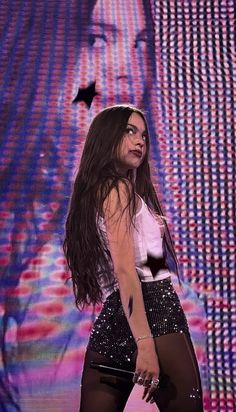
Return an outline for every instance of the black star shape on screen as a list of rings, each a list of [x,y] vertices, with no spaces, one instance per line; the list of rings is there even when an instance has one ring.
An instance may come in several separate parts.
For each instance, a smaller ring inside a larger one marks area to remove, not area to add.
[[[149,255],[147,255],[147,261],[146,261],[144,266],[148,267],[151,271],[153,277],[155,277],[155,276],[160,269],[162,269],[166,268],[165,259],[163,258],[157,258],[153,256]]]
[[[79,88],[79,90],[76,97],[75,98],[72,103],[76,103],[81,101],[85,102],[88,108],[90,108],[94,97],[100,93],[97,93],[95,87],[95,82],[93,82],[86,88]]]

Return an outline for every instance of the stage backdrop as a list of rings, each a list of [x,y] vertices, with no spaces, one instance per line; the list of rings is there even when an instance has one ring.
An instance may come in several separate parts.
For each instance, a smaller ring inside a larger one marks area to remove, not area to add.
[[[0,330],[1,347],[0,360],[0,410],[9,412],[64,411],[77,412],[83,356],[92,323],[99,309],[89,308],[80,313],[75,307],[72,289],[62,251],[63,230],[72,183],[78,167],[87,129],[92,117],[104,106],[116,103],[132,103],[145,110],[150,125],[152,173],[170,223],[180,264],[183,286],[179,292],[187,314],[202,376],[206,411],[219,412],[235,410],[235,328],[235,171],[234,96],[236,75],[235,64],[235,5],[233,0],[143,0],[70,0],[9,0],[0,2],[0,42],[1,103],[0,112],[1,146],[0,261],[1,265],[0,308],[1,317]],[[136,388],[125,411],[155,411],[156,407],[144,405]]]

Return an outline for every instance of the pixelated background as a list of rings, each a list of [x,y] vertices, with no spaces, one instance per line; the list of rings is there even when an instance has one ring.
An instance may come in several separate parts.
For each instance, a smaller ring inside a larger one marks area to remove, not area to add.
[[[72,183],[78,166],[88,125],[95,114],[103,107],[117,103],[133,103],[145,111],[150,125],[151,143],[151,163],[154,180],[168,218],[181,268],[182,290],[177,286],[188,320],[201,371],[204,394],[205,411],[219,412],[235,410],[235,320],[236,316],[235,279],[235,142],[234,124],[236,72],[235,65],[235,5],[233,0],[96,0],[60,0],[9,0],[0,3],[0,72],[1,76],[0,109],[1,150],[0,249],[1,277],[0,298],[0,410],[6,412],[77,411],[83,356],[91,326],[99,308],[79,312],[75,307],[71,283],[68,279],[62,248],[64,225]],[[136,387],[127,405],[126,412],[156,410],[155,406],[145,405],[140,399],[140,390]]]

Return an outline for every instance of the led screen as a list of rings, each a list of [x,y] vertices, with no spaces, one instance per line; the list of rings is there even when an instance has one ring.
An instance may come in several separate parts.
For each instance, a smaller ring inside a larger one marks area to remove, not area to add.
[[[0,255],[1,269],[0,308],[1,312],[0,401],[1,411],[36,411],[47,410],[61,412],[78,410],[79,390],[84,352],[91,326],[99,309],[90,307],[81,312],[76,309],[71,285],[62,250],[64,224],[73,180],[78,167],[87,129],[92,118],[103,107],[117,103],[132,103],[145,111],[150,126],[152,174],[170,225],[181,269],[182,289],[176,283],[188,320],[201,371],[206,411],[219,412],[235,410],[235,302],[235,143],[234,124],[235,102],[235,6],[233,1],[196,0],[192,1],[150,0],[45,1],[10,0],[0,3],[1,35],[0,59],[1,87],[0,127],[1,137],[0,183],[1,187],[0,216]],[[126,411],[157,410],[154,406],[144,406],[137,389],[126,406]]]

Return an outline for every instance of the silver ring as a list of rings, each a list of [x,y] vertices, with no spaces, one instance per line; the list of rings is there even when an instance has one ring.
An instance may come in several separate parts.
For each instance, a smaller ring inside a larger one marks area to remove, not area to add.
[[[153,387],[157,387],[159,384],[159,378],[155,378],[157,379],[153,379],[151,380],[151,384]]]
[[[137,380],[137,384],[142,385],[143,385],[144,381],[144,380],[140,375]]]

